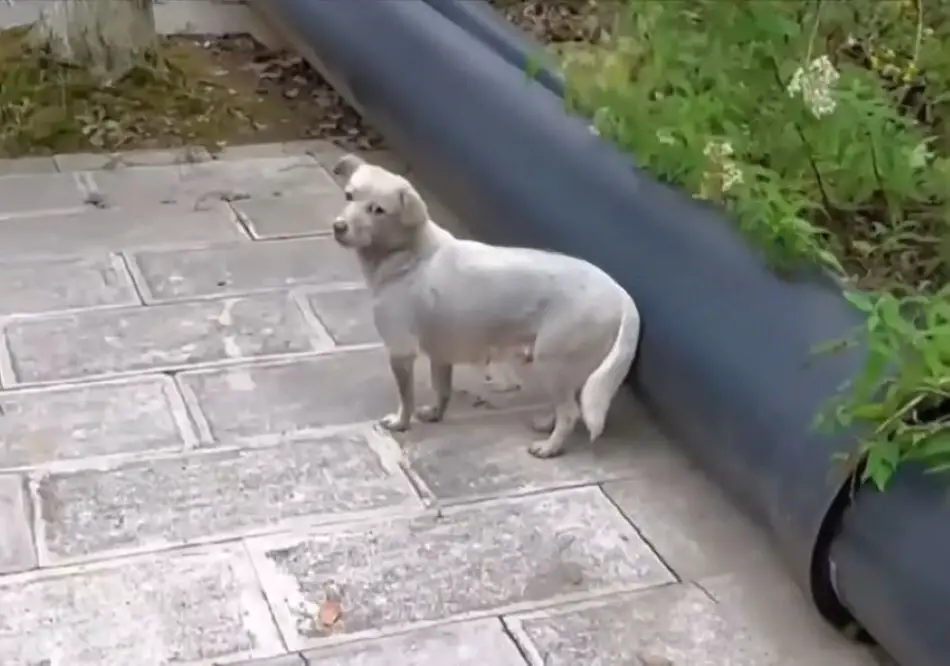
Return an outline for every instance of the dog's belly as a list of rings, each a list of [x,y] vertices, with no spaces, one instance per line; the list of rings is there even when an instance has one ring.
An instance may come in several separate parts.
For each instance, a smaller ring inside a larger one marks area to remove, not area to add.
[[[453,364],[485,364],[489,358],[501,359],[505,358],[524,357],[533,345],[533,335],[514,329],[498,332],[485,327],[473,326],[463,330],[450,326],[441,326],[432,321],[433,325],[427,326],[420,332],[419,342],[421,351],[428,356]]]

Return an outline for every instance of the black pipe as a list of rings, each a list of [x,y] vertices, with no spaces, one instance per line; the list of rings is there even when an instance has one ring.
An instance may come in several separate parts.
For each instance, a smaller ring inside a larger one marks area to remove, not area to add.
[[[860,489],[855,501],[846,513],[830,552],[830,563],[833,583],[840,600],[860,621],[862,626],[904,666],[946,666],[950,661],[950,611],[947,606],[950,594],[950,498],[945,477],[928,474],[917,466],[905,465],[893,478],[883,493],[869,486]]]
[[[642,349],[632,377],[634,388],[687,449],[754,519],[771,532],[794,576],[829,620],[842,624],[850,615],[835,594],[827,554],[843,511],[845,474],[830,463],[833,452],[852,450],[854,434],[824,435],[812,428],[813,416],[862,365],[864,349],[854,348],[815,358],[814,347],[848,334],[863,321],[832,284],[781,279],[739,238],[732,222],[716,207],[700,204],[631,168],[629,158],[591,134],[583,121],[564,114],[561,100],[538,82],[526,82],[524,73],[487,43],[421,0],[358,3],[297,0],[259,0],[257,6],[295,36],[304,53],[412,163],[415,170],[474,233],[489,241],[545,247],[584,257],[611,273],[636,298],[644,318]],[[843,591],[854,585],[843,569],[861,555],[836,552],[836,576]],[[863,492],[839,539],[852,544],[848,526],[867,519]],[[916,639],[891,637],[885,647],[901,660],[900,647]],[[950,653],[950,631],[945,633],[940,660]],[[904,666],[935,666],[939,662],[917,659]],[[867,609],[847,603],[860,621]],[[877,584],[870,574],[860,580],[868,587]],[[945,586],[931,586],[949,601]],[[912,633],[912,621],[899,624]],[[931,575],[950,575],[948,567]]]
[[[525,35],[523,31],[510,23],[485,0],[466,0],[462,2],[439,0],[425,0],[425,2],[470,34],[480,40],[514,66],[529,75],[554,94],[564,97],[565,89],[563,78],[551,67],[549,54],[544,47]]]

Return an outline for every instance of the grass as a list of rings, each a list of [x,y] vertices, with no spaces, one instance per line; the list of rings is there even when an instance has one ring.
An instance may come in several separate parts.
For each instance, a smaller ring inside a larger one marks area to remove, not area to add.
[[[924,0],[812,0],[794,4],[780,0],[627,0],[593,43],[567,40],[557,47],[570,88],[569,105],[591,118],[599,133],[629,151],[635,161],[658,178],[728,209],[742,232],[781,270],[805,263],[817,264],[836,276],[850,301],[866,314],[866,325],[846,342],[865,341],[868,350],[864,369],[815,420],[823,427],[856,427],[863,437],[860,451],[848,461],[882,489],[903,461],[922,461],[932,470],[950,469],[950,49],[950,4]]]
[[[254,94],[253,86],[235,84],[232,79],[213,76],[216,64],[208,51],[195,42],[176,38],[160,40],[157,49],[117,82],[104,87],[84,69],[61,64],[27,47],[27,27],[0,31],[0,157],[17,157],[26,155],[198,145],[214,150],[238,138],[248,136],[279,114],[271,101]]]

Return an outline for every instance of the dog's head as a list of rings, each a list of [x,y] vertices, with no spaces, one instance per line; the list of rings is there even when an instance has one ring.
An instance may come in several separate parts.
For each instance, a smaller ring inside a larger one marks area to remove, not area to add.
[[[357,249],[371,249],[380,255],[398,251],[410,246],[421,228],[425,226],[429,219],[426,205],[411,184],[404,178],[376,165],[368,164],[356,155],[345,155],[333,168],[332,173],[343,188],[346,201],[344,208],[333,223],[334,238],[340,245]]]

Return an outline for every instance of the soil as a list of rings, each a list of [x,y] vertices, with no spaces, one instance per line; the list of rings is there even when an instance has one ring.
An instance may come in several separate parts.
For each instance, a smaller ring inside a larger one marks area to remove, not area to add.
[[[269,50],[247,35],[195,37],[175,36],[161,39],[155,55],[108,88],[93,81],[85,71],[49,61],[44,55],[26,49],[24,29],[0,30],[0,157],[73,152],[91,152],[176,147],[193,144],[215,151],[230,145],[318,138],[329,140],[349,150],[382,148],[383,141],[304,59],[292,53]]]
[[[621,5],[621,0],[490,0],[491,4],[505,15],[508,20],[533,35],[535,39],[542,43],[555,45],[581,42],[590,44],[598,41],[607,27],[613,22],[609,15]]]

